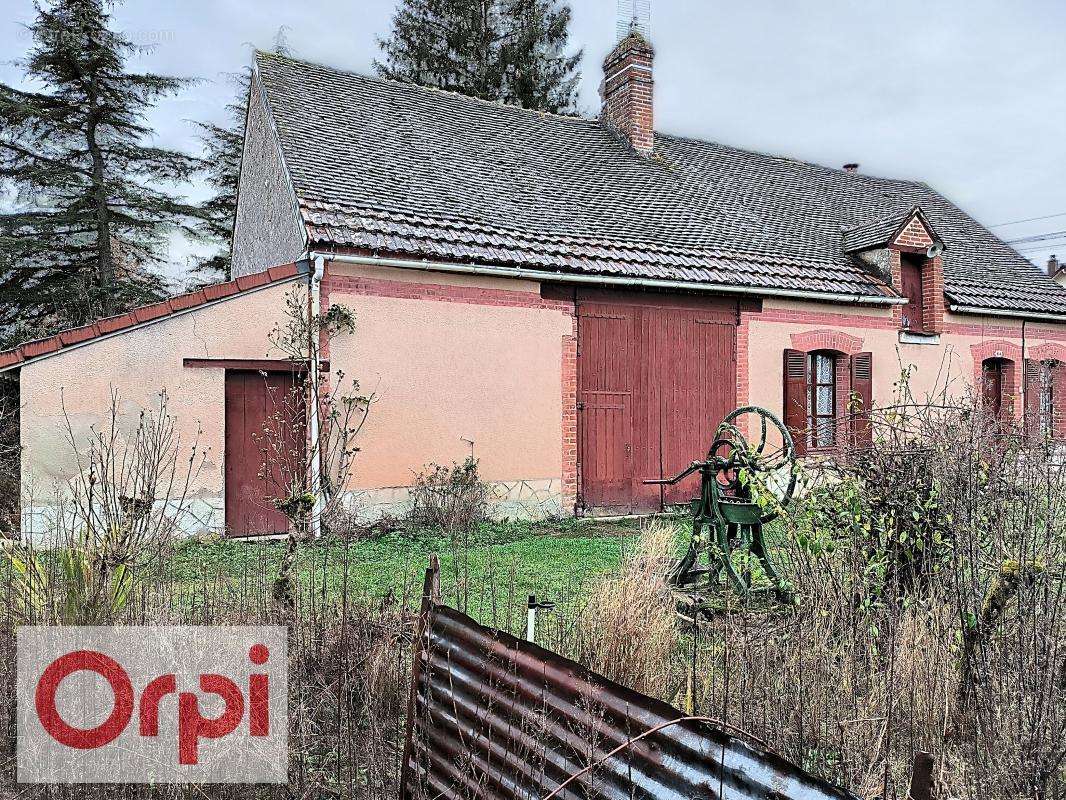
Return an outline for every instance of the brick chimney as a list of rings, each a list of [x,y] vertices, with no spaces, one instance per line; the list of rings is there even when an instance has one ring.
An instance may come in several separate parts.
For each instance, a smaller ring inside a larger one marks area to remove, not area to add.
[[[1049,258],[1047,265],[1047,274],[1051,277],[1055,277],[1061,267],[1056,255],[1052,254]]]
[[[654,145],[653,120],[653,89],[652,68],[654,49],[638,31],[634,30],[621,40],[603,62],[604,77],[600,89],[602,103],[601,120],[639,153],[646,155],[652,152]]]

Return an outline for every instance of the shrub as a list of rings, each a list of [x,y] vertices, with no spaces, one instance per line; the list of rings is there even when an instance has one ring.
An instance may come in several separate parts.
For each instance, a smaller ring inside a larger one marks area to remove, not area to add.
[[[462,464],[454,463],[449,468],[432,462],[415,475],[415,482],[411,492],[412,500],[411,521],[418,526],[440,530],[452,534],[468,532],[486,518],[488,490],[479,475],[479,461],[469,456]]]

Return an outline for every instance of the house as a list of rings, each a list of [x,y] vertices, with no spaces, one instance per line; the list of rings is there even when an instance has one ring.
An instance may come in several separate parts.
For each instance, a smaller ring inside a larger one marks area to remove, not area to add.
[[[256,534],[254,467],[243,463],[251,424],[240,414],[260,403],[263,381],[248,378],[285,368],[267,338],[293,285],[304,285],[356,313],[357,330],[333,343],[328,360],[378,393],[349,489],[365,512],[400,507],[420,465],[476,456],[501,514],[588,513],[647,510],[691,495],[690,483],[661,494],[642,480],[671,474],[704,453],[719,420],[737,405],[760,404],[786,417],[804,454],[829,453],[850,434],[849,406],[891,403],[902,363],[912,369],[911,387],[918,396],[948,381],[952,392],[978,391],[997,413],[1017,420],[1028,406],[1056,436],[1066,431],[1066,295],[1044,274],[950,201],[923,183],[867,176],[853,164],[837,169],[655,131],[653,124],[653,49],[638,33],[621,40],[604,61],[600,119],[550,115],[376,79],[264,53],[255,56],[233,247],[234,280],[0,354],[0,368],[20,372],[24,479],[62,479],[73,466],[56,455],[64,416],[79,430],[100,419],[114,386],[131,413],[164,385],[184,431],[199,429],[211,463],[195,488],[202,526]]]

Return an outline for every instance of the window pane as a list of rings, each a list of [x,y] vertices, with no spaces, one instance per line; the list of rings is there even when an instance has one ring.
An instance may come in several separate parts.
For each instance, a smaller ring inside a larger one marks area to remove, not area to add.
[[[833,383],[833,358],[823,355],[817,355],[817,383]]]
[[[818,419],[816,425],[814,432],[815,447],[826,447],[831,446],[834,442],[834,437],[835,425],[833,420],[829,419]]]
[[[821,416],[831,416],[833,413],[833,387],[829,386],[819,386],[817,389],[817,413]]]

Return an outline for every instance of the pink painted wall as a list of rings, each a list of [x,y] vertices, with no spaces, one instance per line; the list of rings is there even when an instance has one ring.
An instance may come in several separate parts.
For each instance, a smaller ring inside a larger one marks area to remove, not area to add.
[[[222,302],[89,343],[23,367],[20,381],[22,410],[23,480],[33,494],[48,493],[54,481],[70,479],[77,467],[66,433],[68,420],[77,441],[83,442],[91,426],[108,422],[112,390],[116,389],[123,423],[135,428],[141,409],[156,406],[158,393],[165,388],[183,448],[189,447],[196,437],[208,458],[192,489],[200,496],[222,495],[224,440],[224,370],[220,368],[184,368],[183,358],[224,358],[255,359],[283,357],[273,352],[267,336],[282,316],[285,295],[300,283],[291,282],[228,298]]]
[[[349,307],[356,314],[357,332],[332,342],[330,366],[358,379],[363,389],[379,395],[361,440],[352,487],[360,489],[411,485],[414,470],[431,461],[444,464],[463,460],[471,451],[467,440],[472,440],[483,478],[489,481],[559,480],[562,473],[562,379],[563,337],[572,334],[573,320],[560,303],[540,299],[539,283],[388,268],[365,268],[336,262],[330,265],[329,302]]]
[[[974,388],[975,362],[972,346],[984,342],[1005,341],[1022,347],[1022,323],[1018,320],[945,313],[945,331],[936,345],[901,343],[889,311],[854,307],[832,307],[821,304],[775,300],[766,300],[761,314],[748,315],[748,362],[749,401],[781,413],[783,401],[783,350],[794,347],[793,338],[821,331],[838,331],[861,340],[858,350],[873,352],[873,388],[875,404],[884,405],[893,401],[903,365],[912,365],[911,390],[918,399],[947,389],[950,395],[961,396]],[[1054,346],[1066,345],[1066,326],[1029,322],[1026,326],[1026,358],[1050,343]]]

